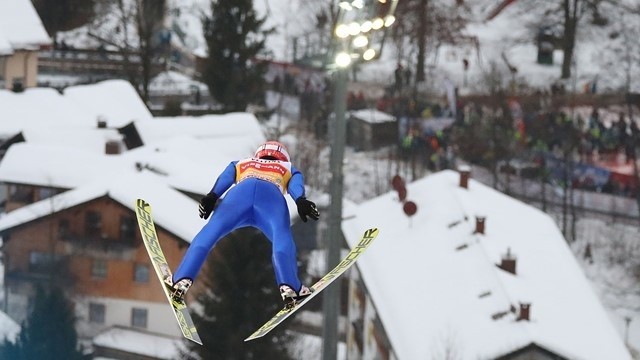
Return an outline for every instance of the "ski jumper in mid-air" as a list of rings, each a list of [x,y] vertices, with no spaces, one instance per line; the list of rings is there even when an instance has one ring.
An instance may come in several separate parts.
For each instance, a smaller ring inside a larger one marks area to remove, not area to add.
[[[252,226],[263,232],[272,244],[272,261],[276,279],[283,301],[290,302],[308,296],[311,292],[309,288],[301,284],[298,276],[296,248],[290,229],[290,215],[284,195],[288,193],[295,201],[299,215],[305,223],[308,216],[316,221],[319,217],[319,213],[315,204],[305,198],[304,175],[292,165],[287,150],[280,142],[268,141],[258,148],[254,157],[231,162],[219,176],[210,192],[200,200],[199,216],[206,220],[213,211],[211,218],[194,238],[169,284],[174,292],[174,296],[183,297],[195,279],[210,252],[221,238],[240,227]],[[226,194],[216,207],[216,202],[226,191]]]

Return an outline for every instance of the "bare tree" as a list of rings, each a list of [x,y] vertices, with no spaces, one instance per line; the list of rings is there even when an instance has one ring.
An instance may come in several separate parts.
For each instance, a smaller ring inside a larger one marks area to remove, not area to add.
[[[561,79],[570,79],[574,62],[576,44],[579,42],[579,34],[586,25],[592,31],[603,31],[616,17],[612,10],[621,9],[628,12],[637,8],[625,5],[625,1],[619,0],[557,0],[553,1],[543,0],[534,0],[532,1],[520,1],[521,11],[539,14],[534,23],[529,24],[532,28],[548,27],[557,35],[557,45],[563,52],[563,59],[561,69]]]
[[[115,48],[121,57],[129,80],[146,103],[149,99],[149,85],[152,75],[152,68],[161,54],[157,51],[158,47],[158,36],[163,24],[166,11],[166,0],[101,0],[98,12],[103,15],[90,26],[90,35],[107,48]]]
[[[135,20],[139,42],[139,49],[142,72],[141,87],[142,97],[145,102],[149,100],[149,86],[152,74],[152,62],[155,57],[158,33],[162,27],[166,9],[166,0],[136,0],[135,15]]]
[[[415,54],[415,82],[423,82],[426,78],[425,69],[427,58],[431,55],[437,56],[438,49],[445,44],[459,45],[471,43],[475,44],[476,40],[472,37],[464,34],[464,28],[467,22],[468,9],[459,2],[447,2],[428,0],[404,0],[399,2],[396,12],[397,24],[393,29],[393,36],[397,49],[408,53]],[[407,54],[399,53],[398,58],[402,59]]]

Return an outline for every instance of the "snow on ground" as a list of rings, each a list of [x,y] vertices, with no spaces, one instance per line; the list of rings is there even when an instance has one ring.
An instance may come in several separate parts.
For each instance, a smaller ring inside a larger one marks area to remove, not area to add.
[[[523,80],[535,87],[548,89],[550,84],[559,79],[563,54],[561,50],[556,50],[553,55],[553,65],[538,65],[536,39],[538,27],[545,25],[545,17],[541,15],[542,10],[533,8],[528,2],[515,2],[508,6],[494,19],[486,21],[486,15],[496,4],[495,0],[479,0],[467,5],[471,10],[471,20],[464,31],[464,35],[478,40],[478,47],[471,43],[454,46],[445,43],[440,46],[438,52],[427,53],[428,88],[439,91],[447,79],[452,81],[463,93],[478,89],[477,85],[494,64],[505,80],[512,79],[505,59],[518,70],[514,78]],[[575,48],[575,87],[580,92],[585,85],[597,79],[599,90],[619,89],[625,84],[624,69],[621,58],[625,50],[636,51],[640,46],[634,39],[610,38],[611,34],[620,34],[623,29],[631,32],[637,26],[623,13],[620,22],[611,21],[608,27],[601,28],[593,26],[588,20],[583,20],[578,30],[578,38]],[[266,38],[266,48],[273,60],[289,62],[293,60],[294,38],[298,39],[298,57],[306,50],[306,40],[318,37],[314,13],[318,11],[319,5],[301,0],[256,0],[253,5],[259,16],[266,16],[265,28],[272,28],[276,31]],[[202,30],[202,16],[210,13],[209,0],[172,0],[166,26],[172,30],[172,43],[188,53],[206,56],[207,50]],[[397,47],[388,40],[379,60],[362,66],[358,76],[360,81],[388,84],[392,82],[395,65],[400,60],[412,66],[415,59],[407,59],[397,53]],[[81,47],[97,47],[96,41],[88,35],[90,31],[107,36],[118,20],[111,14],[93,24],[59,34],[71,45]],[[640,91],[640,79],[637,65],[631,64],[631,90]],[[462,58],[469,61],[468,71],[463,71]],[[609,9],[606,15],[610,18],[619,17]],[[128,36],[135,34],[135,29],[131,28]],[[125,4],[131,5],[131,0],[126,0]],[[469,85],[464,84],[465,75]],[[569,88],[573,83],[566,83]]]
[[[607,310],[612,321],[621,336],[640,354],[640,286],[638,286],[640,279],[640,228],[621,224],[606,224],[603,220],[581,219],[578,222],[578,240],[571,246],[582,267]],[[593,261],[585,258],[586,244],[590,244]],[[630,321],[628,330],[626,320]]]
[[[319,359],[322,351],[322,340],[320,337],[316,336],[299,333],[295,333],[295,339],[292,344],[290,352],[294,359]],[[339,341],[337,349],[337,356],[336,360],[346,360],[346,344]]]

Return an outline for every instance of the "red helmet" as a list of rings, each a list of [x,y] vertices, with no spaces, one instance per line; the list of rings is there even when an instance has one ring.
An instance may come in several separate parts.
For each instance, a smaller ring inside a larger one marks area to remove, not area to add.
[[[255,154],[255,158],[271,158],[279,160],[288,162],[290,161],[290,157],[287,150],[285,146],[279,142],[275,141],[268,141],[258,147]]]

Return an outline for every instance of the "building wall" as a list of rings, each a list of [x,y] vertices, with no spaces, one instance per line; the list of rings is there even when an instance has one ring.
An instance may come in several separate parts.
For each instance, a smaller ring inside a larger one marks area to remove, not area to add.
[[[9,56],[1,55],[0,56],[0,88],[5,88],[6,86],[5,78],[6,70],[6,63]]]
[[[358,150],[372,150],[384,146],[396,144],[398,140],[397,122],[371,123],[354,117],[350,117],[348,125],[348,144],[355,147]]]
[[[152,332],[177,337],[181,336],[181,332],[173,315],[166,301],[158,302],[148,302],[114,298],[100,297],[81,297],[79,296],[74,298],[76,315],[78,318],[77,327],[78,333],[85,337],[94,337],[107,328],[115,326],[132,326],[132,312],[134,308],[147,309],[147,323],[146,330]],[[90,304],[100,304],[105,306],[105,315],[104,322],[98,323],[90,321],[89,310]],[[159,288],[154,280],[154,287]]]
[[[0,193],[4,193],[6,197],[5,211],[8,212],[44,199],[64,191],[63,189],[58,189],[47,187],[41,187],[28,185],[9,183],[2,183],[0,186]]]
[[[359,271],[355,269],[351,271],[349,289],[349,302],[347,318],[349,323],[347,329],[347,359],[370,360],[398,360],[389,342],[385,330],[378,319],[377,313],[374,305],[368,294],[363,282],[360,279]]]
[[[54,269],[76,299],[104,299],[106,309],[104,326],[81,323],[89,318],[81,313],[83,307],[79,304],[79,329],[89,330],[93,333],[111,325],[131,326],[131,309],[134,303],[143,308],[147,308],[148,329],[176,336],[175,321],[171,315],[166,300],[141,239],[133,211],[107,197],[103,197],[79,206],[71,208],[9,230],[2,235],[5,240],[3,248],[5,267],[5,282],[9,288],[10,297],[23,298],[33,296],[33,282],[47,279],[47,269],[38,271],[34,264],[34,254],[55,253],[61,266]],[[166,257],[171,267],[176,268],[184,253],[188,244],[157,226],[158,235]],[[91,210],[101,215],[99,235],[90,236],[85,233],[85,216]],[[121,239],[120,223],[122,218],[132,218],[134,239]],[[148,280],[144,282],[135,282],[134,271],[136,264],[148,267]],[[103,276],[94,276],[93,269],[97,262],[106,265]],[[12,312],[9,308],[10,315],[20,322],[23,318],[25,310]],[[68,222],[67,231],[61,235],[61,222]],[[193,288],[197,293],[197,285]]]
[[[5,62],[3,75],[5,82],[5,88],[10,89],[12,88],[14,81],[21,81],[24,88],[25,87],[35,87],[37,84],[38,51],[15,50],[14,54],[8,57]]]

